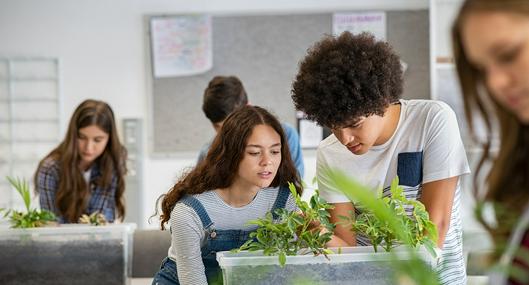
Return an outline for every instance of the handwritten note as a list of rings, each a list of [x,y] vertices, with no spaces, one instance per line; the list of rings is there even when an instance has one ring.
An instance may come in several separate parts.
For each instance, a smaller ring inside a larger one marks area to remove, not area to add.
[[[158,78],[191,75],[202,73],[208,71],[212,66],[212,36],[211,17],[208,15],[181,15],[183,16],[157,17],[151,19],[151,42],[154,77]]]

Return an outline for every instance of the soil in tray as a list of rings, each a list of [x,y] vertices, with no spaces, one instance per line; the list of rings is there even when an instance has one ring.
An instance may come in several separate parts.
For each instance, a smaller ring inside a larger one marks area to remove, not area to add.
[[[50,241],[43,242],[22,239],[15,241],[1,241],[0,246],[0,279],[4,285],[27,284],[38,284],[42,285],[61,284],[94,285],[105,284],[110,285],[125,284],[126,279],[125,270],[124,250],[122,240],[114,239],[91,241],[64,241],[60,242]]]

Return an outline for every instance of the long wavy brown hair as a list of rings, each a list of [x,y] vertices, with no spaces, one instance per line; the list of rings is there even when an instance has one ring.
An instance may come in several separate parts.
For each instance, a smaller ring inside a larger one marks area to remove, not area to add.
[[[463,3],[452,28],[453,46],[455,61],[463,95],[466,116],[475,138],[476,133],[473,127],[474,117],[476,113],[485,123],[486,137],[479,142],[483,150],[474,179],[474,189],[475,195],[478,199],[478,205],[491,201],[495,209],[497,225],[492,225],[485,220],[482,213],[478,211],[478,219],[490,233],[497,246],[503,244],[511,232],[514,224],[529,200],[529,126],[523,124],[516,118],[514,114],[497,102],[486,87],[484,74],[469,61],[462,43],[462,25],[469,14],[476,12],[502,12],[525,15],[529,18],[529,0],[468,0]],[[487,162],[492,162],[492,166],[486,177],[486,188],[484,192],[477,187],[484,184],[479,182]],[[500,146],[497,154],[492,150],[495,126],[499,129]]]
[[[55,203],[60,213],[67,222],[76,223],[87,207],[90,197],[89,188],[79,167],[80,161],[78,142],[78,133],[79,129],[95,125],[110,136],[104,152],[95,160],[102,175],[94,184],[106,190],[110,187],[114,174],[117,178],[117,188],[115,194],[116,207],[118,219],[123,220],[125,213],[124,199],[123,194],[125,190],[126,158],[126,150],[119,140],[113,111],[106,102],[88,99],[82,102],[76,109],[69,123],[65,139],[41,161],[37,169],[37,173],[46,159],[50,158],[59,161],[59,180]],[[35,175],[35,185],[37,185],[37,175]]]
[[[286,185],[290,182],[294,183],[300,195],[302,191],[300,179],[290,154],[286,138],[280,122],[266,110],[257,106],[244,106],[229,115],[224,122],[222,128],[215,138],[205,159],[182,178],[165,194],[160,197],[162,213],[160,217],[161,230],[165,229],[165,225],[169,220],[175,204],[185,195],[197,194],[212,190],[231,186],[238,172],[239,165],[244,156],[247,142],[255,126],[260,125],[267,125],[271,127],[281,136],[281,151],[282,159],[276,175],[270,186],[274,187]]]

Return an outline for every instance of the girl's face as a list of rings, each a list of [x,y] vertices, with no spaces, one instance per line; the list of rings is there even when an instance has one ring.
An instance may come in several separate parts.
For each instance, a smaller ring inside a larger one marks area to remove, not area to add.
[[[514,114],[522,122],[529,123],[529,16],[520,13],[479,11],[468,13],[462,24],[462,43],[466,54],[470,62],[480,71],[486,85],[495,101]]]
[[[80,159],[80,163],[81,169],[86,170],[104,151],[107,145],[109,139],[109,135],[96,125],[92,125],[87,127],[81,128],[78,131],[78,137],[77,141],[79,150]]]
[[[254,127],[248,139],[244,152],[243,158],[240,163],[237,175],[235,179],[234,183],[243,183],[250,187],[264,188],[270,186],[275,177],[281,162],[282,157],[281,152],[281,139],[279,134],[270,126],[261,124]]]

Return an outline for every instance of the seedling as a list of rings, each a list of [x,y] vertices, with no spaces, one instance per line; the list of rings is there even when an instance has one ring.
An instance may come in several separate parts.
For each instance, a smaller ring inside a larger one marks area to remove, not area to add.
[[[82,224],[88,224],[96,226],[102,225],[106,225],[107,223],[107,221],[104,215],[99,212],[93,212],[93,213],[89,215],[83,214],[79,219],[79,223]]]
[[[335,225],[329,222],[329,214],[327,210],[333,208],[324,199],[320,197],[317,190],[308,203],[301,200],[301,197],[297,194],[295,186],[290,183],[289,187],[291,194],[294,198],[299,211],[290,212],[285,209],[279,209],[275,210],[276,217],[270,212],[265,216],[267,217],[249,221],[248,224],[257,225],[258,229],[250,234],[250,239],[238,249],[232,251],[237,252],[243,250],[253,251],[262,250],[264,255],[278,255],[280,266],[284,266],[286,262],[286,256],[312,253],[316,255],[322,254],[326,256],[332,252],[324,247],[331,239]]]
[[[10,223],[12,228],[27,228],[40,227],[56,221],[55,215],[51,212],[44,210],[31,209],[31,198],[30,194],[29,183],[25,179],[20,180],[19,178],[15,179],[10,177],[6,177],[9,182],[16,190],[19,193],[23,200],[25,205],[26,211],[18,211],[14,209],[0,209],[0,212],[5,211],[4,218],[9,216]]]

